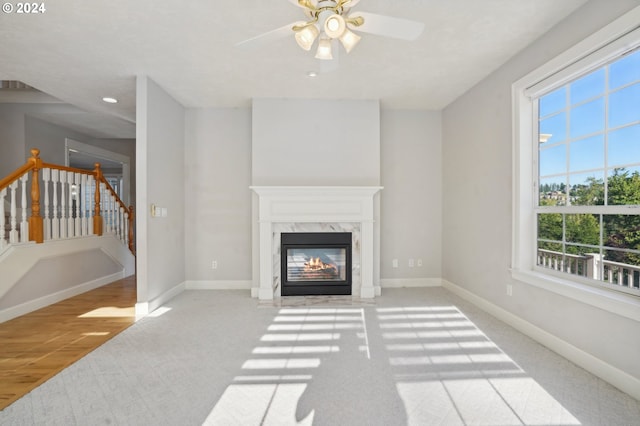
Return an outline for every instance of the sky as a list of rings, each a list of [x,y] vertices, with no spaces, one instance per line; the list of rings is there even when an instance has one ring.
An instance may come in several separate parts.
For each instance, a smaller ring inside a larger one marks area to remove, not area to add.
[[[563,183],[571,185],[584,182],[589,175],[604,180],[605,171],[610,175],[614,167],[624,167],[629,170],[640,170],[640,48],[618,60],[542,97],[539,102],[540,134],[551,134],[550,138],[540,145],[539,165],[540,169],[540,183]]]

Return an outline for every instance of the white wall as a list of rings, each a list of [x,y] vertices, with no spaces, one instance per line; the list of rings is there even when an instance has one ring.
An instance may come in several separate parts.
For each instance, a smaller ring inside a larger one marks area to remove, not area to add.
[[[12,104],[0,104],[0,176],[4,177],[26,162],[24,155],[25,150],[25,117],[23,113]]]
[[[396,279],[441,278],[442,170],[441,112],[399,110],[383,110],[381,114],[381,174],[383,190],[380,195],[381,205],[381,277],[385,280]],[[398,259],[398,268],[392,268],[392,259]],[[409,267],[409,258],[414,260],[414,267]],[[418,259],[422,260],[422,266],[417,266]]]
[[[41,258],[37,262],[0,300],[0,310],[19,305],[42,297],[61,292],[80,285],[122,272],[123,267],[101,250],[96,248],[59,256],[54,256]]]
[[[0,176],[4,176],[26,162],[32,148],[37,148],[41,151],[40,156],[46,163],[65,165],[65,139],[68,138],[124,155],[129,156],[133,162],[135,158],[135,139],[110,139],[94,138],[86,134],[61,126],[53,124],[32,115],[51,112],[59,114],[74,107],[57,104],[19,104],[9,103],[0,105]],[[135,168],[132,163],[131,175],[135,177]]]
[[[170,297],[170,293],[185,281],[185,220],[184,193],[185,171],[184,159],[185,139],[185,109],[159,86],[149,78],[142,76],[137,79],[137,127],[136,131],[137,205],[137,272],[138,300],[140,311],[152,310],[165,299]],[[167,209],[167,217],[150,217],[151,203]]]
[[[251,176],[252,154],[252,111],[248,109],[189,109],[186,113],[185,168],[185,225],[186,281],[250,281],[253,277],[251,248],[252,217]],[[385,188],[380,195],[382,213],[380,218],[383,264],[382,279],[406,279],[440,277],[441,175],[440,160],[441,154],[440,113],[421,111],[382,111],[381,113],[380,167],[382,184]],[[391,259],[395,256],[406,261],[410,257],[423,258],[423,268],[410,268],[404,264],[399,269],[390,269]],[[219,267],[213,271],[210,263],[216,259]]]
[[[250,281],[252,277],[251,236],[251,192],[249,188],[251,181],[251,109],[188,109],[186,116],[185,174],[186,230],[186,279],[195,281],[214,280]],[[218,268],[214,270],[211,266],[213,260],[217,260]]]
[[[512,204],[511,181],[511,84],[518,79],[597,30],[625,12],[638,5],[637,1],[614,0],[610,1],[591,1],[444,110],[443,121],[443,278],[489,301],[614,367],[640,379],[640,366],[635,355],[640,354],[640,323],[537,288],[512,280],[509,271],[511,256],[511,208]],[[513,297],[506,296],[506,284],[513,284]]]
[[[319,186],[380,185],[380,114],[378,101],[356,101],[269,99],[254,99],[252,117],[252,185],[273,185],[296,186],[315,185]]]

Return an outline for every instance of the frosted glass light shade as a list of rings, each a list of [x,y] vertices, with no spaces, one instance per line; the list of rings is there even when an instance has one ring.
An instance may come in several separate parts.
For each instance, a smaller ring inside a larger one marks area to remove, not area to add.
[[[314,24],[310,24],[305,27],[301,30],[295,33],[295,37],[296,41],[301,48],[307,51],[309,51],[315,40],[319,34],[319,30]]]
[[[328,37],[333,38],[338,38],[345,32],[346,28],[346,24],[344,19],[341,15],[335,14],[328,17],[325,21],[324,26],[324,30]]]
[[[360,41],[361,37],[347,29],[346,29],[343,34],[340,38],[340,41],[348,54],[355,46]]]
[[[315,58],[325,60],[329,60],[333,59],[332,54],[331,39],[325,38],[320,38]]]

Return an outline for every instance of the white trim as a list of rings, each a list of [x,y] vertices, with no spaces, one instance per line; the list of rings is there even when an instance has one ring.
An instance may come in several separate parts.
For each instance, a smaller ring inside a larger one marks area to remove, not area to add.
[[[437,287],[442,286],[442,278],[394,278],[386,279],[380,279],[380,288],[394,288],[417,287]]]
[[[633,320],[640,322],[640,298],[612,290],[608,290],[587,284],[583,284],[541,272],[535,271],[512,271],[512,277],[517,280],[534,286],[581,302],[627,318]]]
[[[253,282],[250,280],[189,280],[185,282],[185,289],[188,290],[247,290],[251,289],[253,295],[253,287],[252,289]]]
[[[172,299],[184,291],[186,286],[184,281],[171,288],[152,300],[145,302],[140,302],[136,303],[135,308],[136,319],[145,316],[154,311],[168,301]]]
[[[106,276],[84,283],[47,295],[38,298],[15,306],[0,310],[0,323],[7,321],[61,301],[75,296],[121,279],[125,278],[124,270],[116,273]]]
[[[448,290],[475,305],[562,356],[635,398],[640,400],[640,379],[633,376],[572,345],[567,342],[528,322],[506,310],[486,300],[463,288],[443,279],[443,286]]]
[[[259,276],[258,280],[259,284],[258,298],[262,300],[270,300],[278,296],[274,287],[273,250],[274,225],[281,223],[358,223],[360,228],[360,294],[356,295],[362,298],[373,298],[380,291],[373,287],[378,280],[377,276],[379,263],[378,254],[375,250],[376,230],[379,225],[374,226],[374,218],[377,214],[375,196],[384,187],[374,186],[250,186],[251,190],[258,195],[258,202],[251,207],[257,209],[257,215],[259,232],[252,234],[253,253],[258,253],[254,260],[258,265]]]

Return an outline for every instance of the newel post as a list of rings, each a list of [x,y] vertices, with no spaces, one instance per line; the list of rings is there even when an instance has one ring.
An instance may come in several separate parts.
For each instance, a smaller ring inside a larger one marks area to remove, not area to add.
[[[93,224],[94,230],[94,235],[101,236],[103,227],[103,221],[101,216],[100,195],[100,191],[101,183],[103,178],[100,163],[94,163],[95,169],[94,168],[95,179],[94,213]]]
[[[131,206],[129,206],[129,213],[128,222],[129,220],[128,229],[128,244],[129,250],[133,253],[135,253],[134,248],[134,227],[135,219],[134,212],[134,208],[131,204]]]
[[[40,199],[39,176],[39,172],[42,168],[42,161],[39,157],[40,150],[35,148],[30,150],[32,157],[28,159],[32,166],[31,198],[32,206],[32,212],[29,218],[29,240],[38,243],[43,243],[44,238],[43,225],[43,219],[40,213]]]

